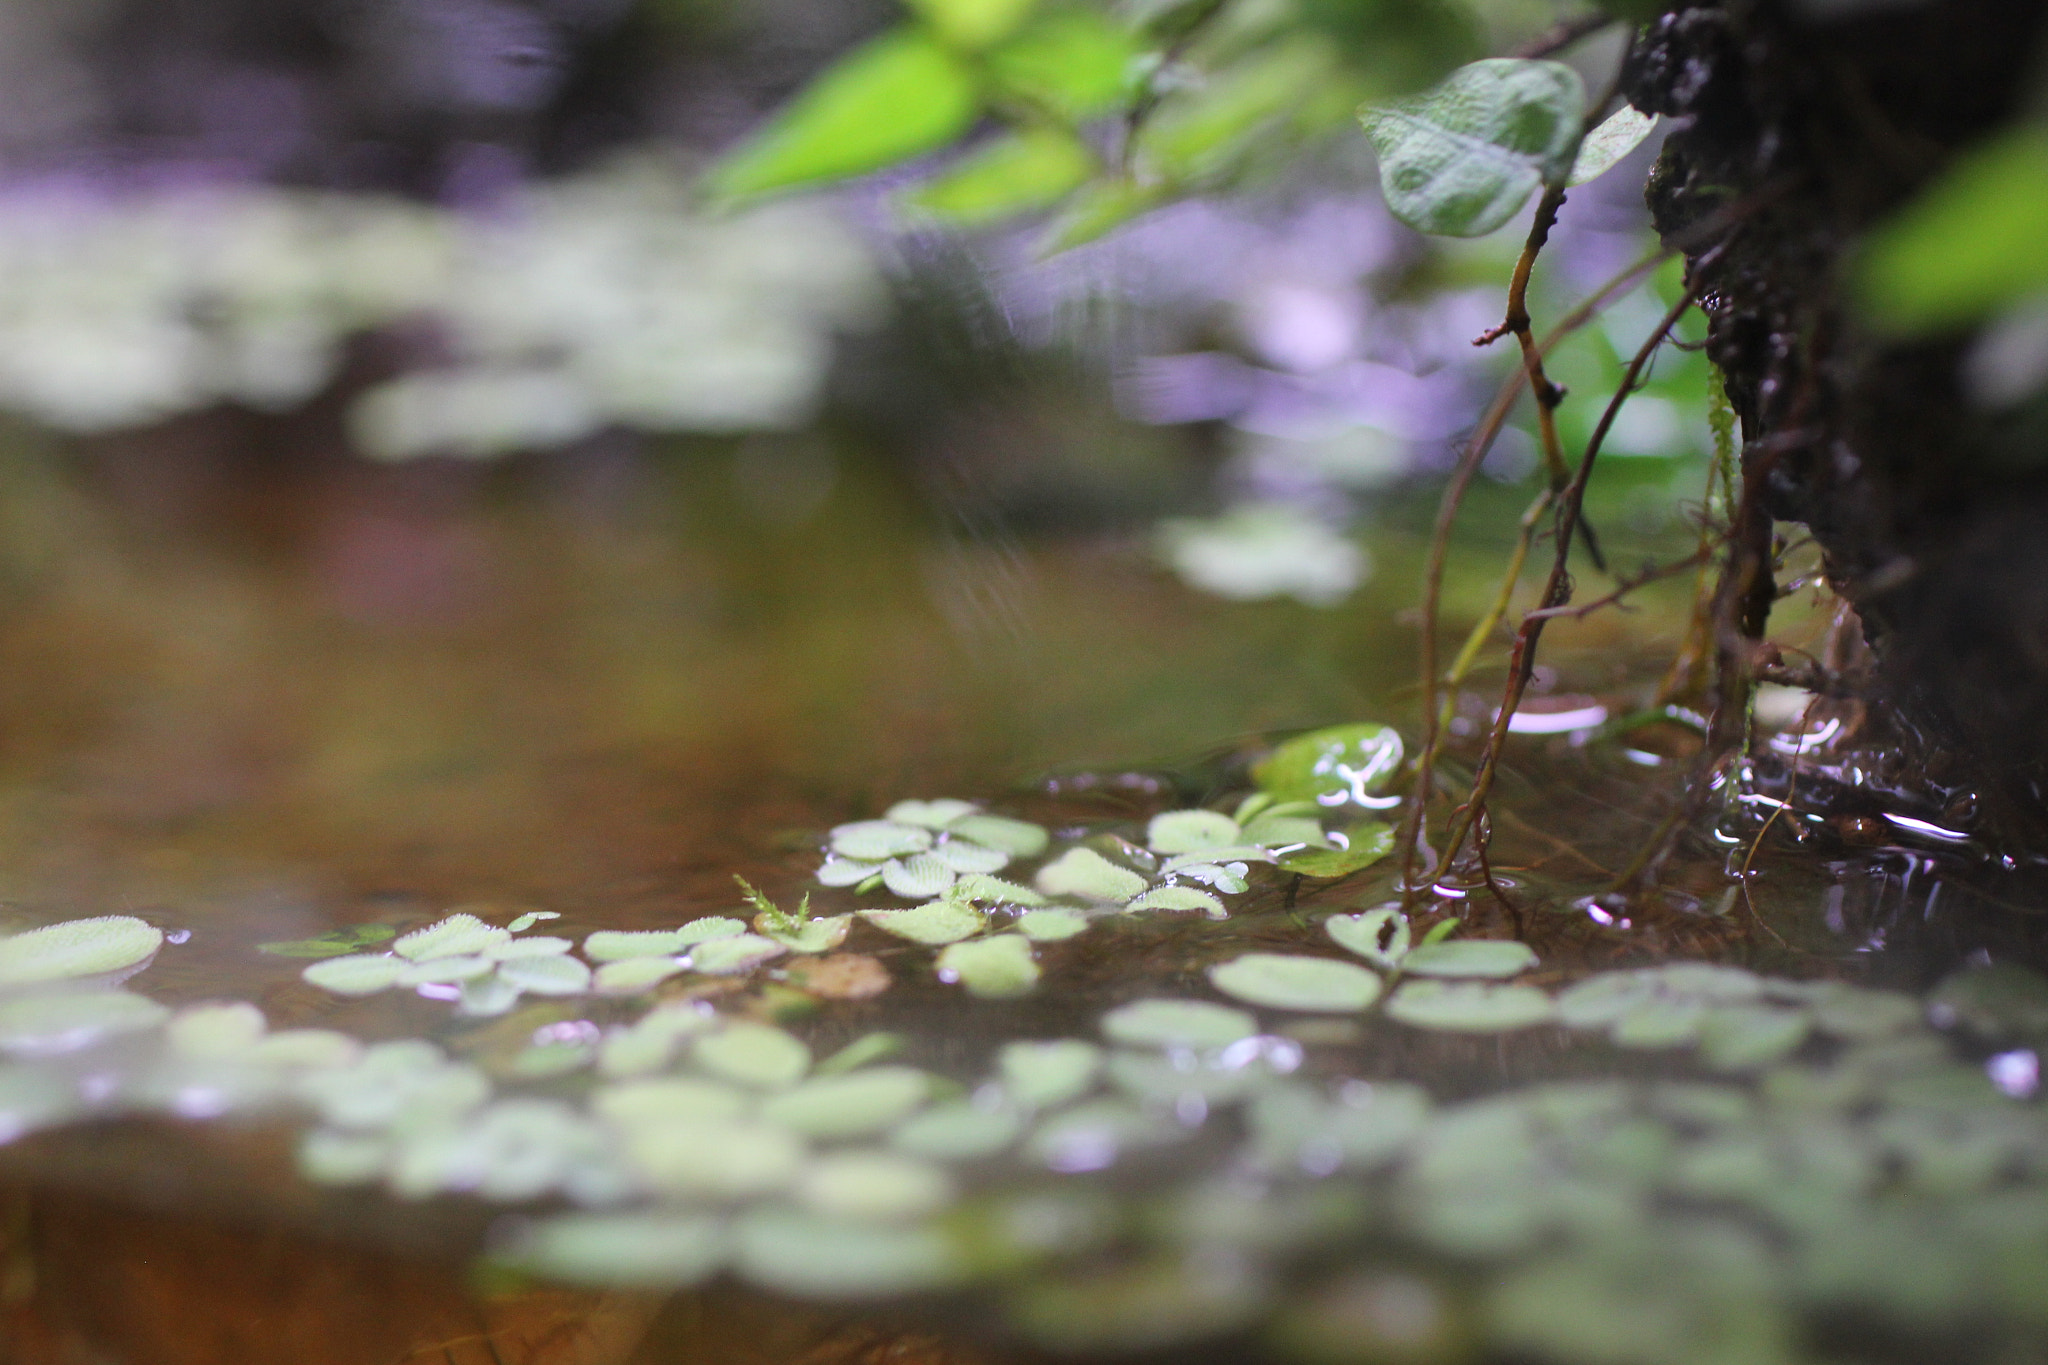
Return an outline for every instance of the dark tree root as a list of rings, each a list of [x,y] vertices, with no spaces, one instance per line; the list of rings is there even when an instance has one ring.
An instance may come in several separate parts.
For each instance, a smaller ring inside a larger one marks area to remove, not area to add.
[[[1772,521],[1803,522],[1821,548],[1830,585],[1859,612],[1875,661],[1871,702],[1926,801],[1954,810],[1971,790],[1978,835],[2017,861],[2048,861],[2048,443],[2041,430],[1979,412],[1964,395],[1957,367],[1968,338],[1900,344],[1863,329],[1847,299],[1841,271],[1863,233],[1942,170],[1956,153],[2018,116],[2048,37],[2048,5],[2039,0],[1944,0],[1904,7],[1874,6],[1825,24],[1788,0],[1728,0],[1666,13],[1637,39],[1623,87],[1632,104],[1677,122],[1647,192],[1658,229],[1672,242],[1735,199],[1783,187],[1691,266],[1710,320],[1709,353],[1721,370],[1743,434],[1740,489],[1715,608],[1718,685],[1712,748],[1737,745],[1774,587],[1770,573]]]

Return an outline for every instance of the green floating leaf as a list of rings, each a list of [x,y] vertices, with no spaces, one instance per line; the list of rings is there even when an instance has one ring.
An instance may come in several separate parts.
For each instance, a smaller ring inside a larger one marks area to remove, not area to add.
[[[1346,846],[1326,849],[1305,848],[1281,855],[1275,860],[1282,870],[1319,878],[1337,878],[1350,875],[1383,859],[1392,851],[1395,835],[1393,828],[1382,822],[1372,821],[1358,824],[1345,831]]]
[[[391,946],[401,958],[419,962],[451,957],[480,955],[511,938],[507,929],[487,924],[472,914],[458,912],[438,922],[401,936]]]
[[[364,947],[390,940],[396,933],[391,926],[380,924],[362,924],[342,927],[314,937],[302,940],[265,943],[258,946],[259,951],[270,955],[299,958],[324,958],[353,953]]]
[[[1184,1058],[1153,1051],[1118,1051],[1110,1055],[1104,1071],[1112,1084],[1136,1100],[1170,1109],[1187,1096],[1201,1097],[1210,1107],[1238,1103],[1272,1079],[1264,1067],[1246,1066],[1236,1068],[1182,1065]]]
[[[1217,1049],[1259,1033],[1255,1018],[1242,1010],[1204,1002],[1167,999],[1145,999],[1122,1006],[1106,1015],[1101,1023],[1104,1034],[1114,1042],[1133,1047]]]
[[[1047,898],[1034,890],[993,876],[973,874],[962,877],[945,895],[948,900],[979,905],[1007,905],[1023,907],[1038,907],[1047,905]]]
[[[1430,980],[1417,980],[1405,984],[1390,998],[1385,1011],[1388,1017],[1410,1026],[1437,1031],[1487,1033],[1508,1032],[1555,1020],[1558,1011],[1549,997],[1534,987]]]
[[[760,1117],[813,1139],[840,1140],[874,1134],[904,1119],[923,1105],[931,1092],[930,1077],[912,1067],[891,1066],[866,1068],[845,1075],[814,1078],[769,1098],[761,1106]]]
[[[1122,903],[1140,895],[1146,888],[1146,879],[1136,872],[1113,863],[1092,849],[1075,847],[1041,868],[1034,879],[1037,889],[1048,895],[1073,897],[1099,903]]]
[[[20,986],[117,972],[147,960],[162,945],[162,931],[133,916],[103,916],[59,923],[0,938],[0,986]]]
[[[866,174],[943,146],[967,131],[979,112],[980,100],[973,72],[942,45],[912,29],[898,29],[862,45],[815,79],[763,129],[713,168],[709,183],[715,196],[736,199]]]
[[[817,1064],[813,1071],[816,1076],[830,1076],[842,1074],[898,1053],[905,1047],[905,1038],[897,1033],[878,1031],[860,1036]]]
[[[1760,1005],[1736,1005],[1710,1010],[1700,1022],[1698,1033],[1700,1056],[1712,1067],[1725,1072],[1752,1069],[1777,1062],[1800,1046],[1811,1032],[1811,1021],[1804,1011]]]
[[[1324,921],[1325,932],[1338,944],[1386,970],[1397,970],[1410,950],[1411,930],[1406,917],[1396,908],[1384,907],[1357,914],[1331,916]]]
[[[749,1199],[787,1188],[798,1178],[806,1158],[805,1144],[789,1130],[769,1124],[742,1120],[678,1120],[633,1125],[624,1129],[623,1144],[628,1158],[641,1177],[659,1192],[670,1197],[727,1200]]]
[[[1039,942],[1061,941],[1075,936],[1086,930],[1089,924],[1089,917],[1081,911],[1064,908],[1049,908],[1025,911],[1016,921],[1016,929],[1027,938]]]
[[[1416,947],[1401,960],[1401,970],[1412,975],[1442,977],[1482,978],[1508,978],[1534,968],[1538,963],[1537,955],[1526,944],[1509,940],[1476,940],[1454,939]]]
[[[561,918],[559,912],[545,911],[528,911],[517,916],[506,926],[509,932],[516,934],[522,933],[542,921]]]
[[[318,962],[304,969],[302,976],[309,983],[337,994],[356,996],[374,994],[398,985],[411,966],[405,960],[388,954],[351,955]]]
[[[645,1128],[662,1129],[676,1124],[731,1121],[743,1118],[751,1107],[751,1098],[734,1086],[720,1082],[693,1078],[666,1077],[604,1085],[592,1092],[589,1103],[592,1114],[621,1129]]]
[[[923,899],[940,895],[955,884],[958,873],[944,861],[932,854],[920,853],[901,860],[892,859],[883,866],[883,881],[891,892],[906,899]]]
[[[976,813],[977,809],[973,803],[956,799],[942,798],[934,800],[906,800],[895,803],[884,814],[884,822],[913,825],[936,831],[943,830],[956,821]]]
[[[803,1043],[786,1032],[768,1025],[732,1022],[721,1031],[699,1039],[692,1054],[697,1066],[722,1078],[763,1089],[779,1089],[796,1084],[810,1068],[811,1052]]]
[[[684,950],[679,934],[673,930],[646,930],[642,931],[596,931],[587,936],[582,949],[590,960],[601,963],[645,957],[671,957]]]
[[[154,1001],[126,991],[90,990],[74,992],[32,994],[0,999],[0,1050],[27,1055],[57,1054],[88,1047],[108,1037],[155,1027],[169,1017],[171,1011]]]
[[[1102,1169],[1113,1164],[1124,1151],[1163,1146],[1185,1140],[1192,1131],[1171,1118],[1122,1099],[1101,1099],[1079,1105],[1047,1117],[1025,1142],[1025,1153],[1033,1159],[1055,1170],[1071,1172]]]
[[[1916,998],[1901,993],[1861,988],[1841,983],[1827,983],[1815,993],[1811,1005],[1813,1022],[1823,1033],[1848,1041],[1874,1041],[1918,1028],[1926,1018],[1924,1008]]]
[[[2017,964],[1997,964],[1965,970],[1944,979],[1928,997],[1928,1015],[1943,1026],[1958,1025],[1983,1038],[2000,1042],[2016,1042],[2048,1039],[2048,978]]]
[[[968,1269],[957,1245],[937,1229],[919,1226],[901,1227],[824,1217],[770,1206],[751,1209],[736,1222],[737,1268],[743,1277],[762,1288],[800,1298],[833,1299],[878,1298],[940,1288],[958,1281]]]
[[[1377,793],[1400,768],[1404,751],[1398,732],[1379,724],[1361,723],[1326,728],[1295,737],[1278,746],[1271,755],[1253,769],[1254,779],[1263,790],[1279,801],[1310,801],[1332,806],[1361,801]]]
[[[281,1030],[261,1038],[254,1047],[253,1056],[259,1064],[291,1070],[316,1070],[352,1065],[362,1055],[363,1045],[348,1035],[332,1030],[308,1028]]]
[[[2048,286],[2048,253],[2041,249],[2041,225],[2048,220],[2048,129],[2027,122],[1968,152],[1872,235],[1853,275],[1857,292],[1873,320],[1902,334],[1962,328],[2003,306]]]
[[[1683,1003],[1702,1006],[1748,1003],[1763,997],[1764,980],[1742,969],[1706,963],[1689,962],[1649,968],[1602,973],[1581,981],[1560,995],[1557,1002],[1562,1021],[1573,1028],[1599,1028],[1614,1025],[1642,1009]]]
[[[1043,852],[1049,843],[1049,835],[1043,827],[1030,822],[976,812],[955,820],[948,826],[948,832],[1015,857],[1033,857]]]
[[[604,963],[596,971],[593,984],[597,991],[604,994],[632,994],[644,991],[685,970],[680,961],[667,957],[633,957]]]
[[[927,1161],[887,1152],[845,1152],[816,1159],[807,1166],[795,1187],[798,1200],[812,1211],[826,1217],[867,1222],[903,1222],[935,1214],[952,1202],[954,1183],[945,1170]]]
[[[550,936],[530,936],[523,938],[514,938],[488,948],[483,955],[496,961],[564,955],[574,947],[572,940]]]
[[[697,945],[690,952],[689,960],[693,970],[712,975],[736,975],[743,974],[787,952],[788,948],[782,942],[752,934],[742,934],[708,941]]]
[[[966,50],[979,50],[1010,36],[1028,16],[1039,0],[905,0],[909,8],[920,17],[947,43]]]
[[[1633,151],[1647,138],[1657,122],[1656,115],[1643,113],[1628,105],[1624,106],[1585,134],[1566,180],[1567,187],[1576,187],[1598,178]]]
[[[1071,124],[1103,114],[1123,99],[1137,48],[1129,32],[1092,8],[1061,7],[1043,16],[985,57],[988,74],[998,90],[1049,111]]]
[[[166,1024],[165,1037],[172,1050],[183,1056],[198,1059],[223,1059],[239,1057],[251,1052],[267,1032],[267,1023],[260,1009],[246,1002],[220,1002],[185,1007]]]
[[[1124,907],[1127,913],[1154,911],[1181,912],[1198,911],[1213,919],[1225,919],[1228,912],[1222,901],[1212,894],[1195,888],[1182,886],[1164,886],[1151,889],[1133,899]]]
[[[1094,1084],[1103,1067],[1102,1049],[1082,1040],[1066,1039],[1041,1042],[1015,1042],[1004,1045],[998,1055],[998,1070],[1009,1096],[1026,1108],[1053,1109],[1085,1094]]]
[[[929,854],[958,875],[986,875],[1000,870],[1010,862],[1010,855],[963,838],[948,834]]]
[[[830,847],[832,852],[842,857],[863,861],[883,861],[928,850],[936,840],[933,831],[920,824],[887,820],[873,820],[849,823],[835,827],[830,833]]]
[[[861,911],[861,917],[887,932],[912,941],[934,946],[955,943],[981,933],[986,926],[986,917],[973,907],[948,900],[937,900],[911,909]]]
[[[1293,846],[1303,846],[1321,849],[1331,847],[1319,819],[1309,816],[1287,814],[1278,809],[1272,809],[1254,818],[1244,831],[1245,838],[1256,845],[1268,850]]]
[[[765,935],[792,951],[801,954],[815,954],[828,952],[840,945],[846,937],[852,918],[850,914],[810,919],[794,930],[764,930]]]
[[[398,979],[399,986],[410,987],[428,984],[456,984],[478,980],[492,975],[496,967],[491,959],[478,955],[436,958],[409,965]]]
[[[1435,89],[1405,102],[1361,111],[1362,122],[1380,157],[1382,186],[1390,210],[1403,222],[1425,233],[1464,237],[1484,235],[1505,224],[1543,183],[1564,178],[1581,134],[1585,97],[1583,83],[1574,69],[1559,62],[1492,57],[1466,65]]]
[[[592,984],[592,971],[586,964],[572,957],[555,955],[515,958],[499,963],[498,977],[524,991],[542,995],[571,995],[586,992]]]
[[[1378,998],[1382,985],[1375,973],[1350,963],[1326,958],[1254,952],[1208,969],[1209,980],[1222,992],[1247,1003],[1280,1009],[1314,1012],[1346,1012],[1363,1010]]]
[[[1164,812],[1151,818],[1147,831],[1147,845],[1153,852],[1165,855],[1175,855],[1229,848],[1239,842],[1239,824],[1230,817],[1217,812],[1196,809]]]
[[[996,1155],[1014,1144],[1024,1128],[1023,1116],[1018,1110],[1004,1107],[985,1107],[968,1100],[957,1100],[929,1109],[908,1119],[894,1129],[890,1137],[891,1146],[909,1154],[937,1160],[977,1160]]]
[[[1028,994],[1037,985],[1042,973],[1033,956],[1030,940],[1019,934],[1002,934],[951,944],[940,952],[935,965],[940,980],[959,982],[978,998],[1003,999]]]
[[[728,1235],[722,1218],[675,1214],[607,1213],[558,1215],[526,1225],[514,1242],[498,1258],[510,1264],[557,1281],[606,1288],[676,1289],[701,1283],[721,1267],[727,1254]]]

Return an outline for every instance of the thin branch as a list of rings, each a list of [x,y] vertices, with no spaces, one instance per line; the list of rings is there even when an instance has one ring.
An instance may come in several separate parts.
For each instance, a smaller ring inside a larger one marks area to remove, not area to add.
[[[1543,58],[1560,51],[1610,26],[1616,21],[1612,15],[1594,11],[1559,21],[1518,48],[1513,55],[1524,58]]]
[[[1704,547],[1683,559],[1660,565],[1647,566],[1637,574],[1618,581],[1618,586],[1606,595],[1583,603],[1532,610],[1524,619],[1580,619],[1606,607],[1619,604],[1625,597],[1649,583],[1676,575],[1710,562],[1716,543]]]

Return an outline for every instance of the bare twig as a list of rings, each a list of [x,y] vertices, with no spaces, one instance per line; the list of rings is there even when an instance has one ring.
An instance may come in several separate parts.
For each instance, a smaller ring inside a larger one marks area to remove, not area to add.
[[[1619,580],[1617,587],[1603,596],[1586,602],[1533,610],[1523,619],[1580,619],[1606,607],[1617,605],[1628,595],[1652,582],[1671,577],[1710,562],[1717,541],[1682,559],[1665,564],[1648,566],[1635,575]]]
[[[1562,50],[1610,26],[1616,21],[1612,15],[1595,11],[1561,20],[1516,49],[1514,55],[1524,58],[1543,58]]]

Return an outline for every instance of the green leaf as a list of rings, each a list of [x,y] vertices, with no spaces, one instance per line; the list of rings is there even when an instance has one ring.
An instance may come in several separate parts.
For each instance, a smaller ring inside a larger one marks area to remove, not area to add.
[[[1295,43],[1267,49],[1220,72],[1199,88],[1166,100],[1140,132],[1134,154],[1155,174],[1178,183],[1212,179],[1235,170],[1266,132],[1288,121],[1303,103],[1305,93],[1332,76],[1328,54],[1319,43]]]
[[[1440,86],[1412,100],[1360,111],[1362,122],[1379,155],[1383,190],[1390,209],[1401,221],[1425,233],[1464,237],[1484,235],[1505,224],[1543,183],[1563,179],[1580,138],[1585,100],[1584,84],[1573,68],[1557,62],[1491,57],[1462,67]]]
[[[1076,1038],[1038,1042],[1013,1042],[1004,1045],[998,1054],[998,1070],[1006,1090],[1015,1102],[1028,1108],[1053,1109],[1081,1096],[1093,1086],[1103,1066],[1103,1053],[1094,1045]]]
[[[1097,181],[1082,190],[1047,230],[1037,249],[1041,255],[1052,255],[1097,239],[1165,202],[1172,194],[1171,187],[1162,182],[1135,183],[1122,178]]]
[[[861,861],[878,861],[911,855],[930,848],[935,837],[932,831],[919,824],[889,820],[856,821],[836,827],[830,833],[830,848],[838,856]]]
[[[144,962],[162,946],[162,931],[133,916],[103,916],[63,922],[0,938],[0,986],[18,986],[110,973]]]
[[[798,953],[813,954],[828,952],[837,947],[844,941],[853,916],[849,914],[807,920],[791,929],[763,929],[765,936]]]
[[[986,926],[986,917],[973,907],[946,900],[938,900],[910,909],[861,911],[861,916],[884,931],[912,941],[934,946],[953,943],[979,934]]]
[[[1060,8],[1041,17],[1008,42],[988,53],[985,64],[996,90],[1075,124],[1105,113],[1123,99],[1138,50],[1132,35],[1091,8]]]
[[[905,1038],[900,1034],[884,1031],[877,1031],[862,1035],[817,1064],[813,1071],[814,1076],[831,1076],[851,1071],[900,1052],[905,1044]]]
[[[1225,919],[1228,912],[1221,900],[1213,894],[1192,887],[1178,886],[1162,886],[1145,892],[1128,902],[1124,908],[1127,913],[1137,913],[1149,911],[1169,911],[1173,912],[1200,911],[1212,919]]]
[[[1340,945],[1387,970],[1398,970],[1410,949],[1411,931],[1406,917],[1396,908],[1384,907],[1359,914],[1331,916],[1323,922],[1326,933]]]
[[[1349,875],[1383,859],[1393,848],[1395,833],[1392,827],[1382,822],[1368,821],[1346,830],[1347,847],[1323,849],[1308,848],[1281,855],[1276,861],[1283,870],[1320,878],[1335,878]]]
[[[478,955],[510,939],[510,932],[504,928],[487,924],[469,913],[458,913],[399,937],[391,947],[402,958],[422,963],[439,958]]]
[[[512,1266],[568,1283],[606,1288],[674,1289],[693,1285],[709,1277],[723,1264],[728,1240],[723,1219],[699,1215],[635,1213],[563,1214],[526,1225],[499,1259]]]
[[[1390,998],[1385,1011],[1388,1017],[1410,1026],[1437,1031],[1491,1033],[1511,1031],[1554,1020],[1557,1012],[1550,998],[1535,987],[1443,981],[1417,980],[1404,985]]]
[[[884,1297],[938,1288],[956,1281],[968,1268],[955,1242],[933,1228],[915,1225],[900,1227],[832,1218],[765,1205],[747,1211],[736,1223],[737,1269],[744,1278],[767,1289],[801,1299],[842,1299]]]
[[[780,1089],[797,1083],[810,1068],[811,1051],[800,1041],[781,1029],[762,1024],[734,1023],[719,1032],[703,1037],[694,1046],[693,1057],[699,1067],[721,1078],[762,1089]]]
[[[1151,818],[1147,831],[1147,845],[1153,852],[1165,855],[1176,855],[1227,848],[1239,842],[1239,824],[1230,817],[1213,811],[1196,809],[1164,812]]]
[[[1100,903],[1126,902],[1146,890],[1146,879],[1136,872],[1117,865],[1090,849],[1076,847],[1039,869],[1034,881],[1038,889],[1048,895],[1069,896]]]
[[[715,975],[741,975],[789,950],[782,942],[752,934],[741,934],[712,940],[698,945],[691,950],[689,957],[691,967],[698,972]]]
[[[1043,852],[1049,841],[1047,831],[1041,826],[1030,822],[976,812],[955,820],[948,827],[948,832],[987,847],[1007,853],[1015,857],[1031,857]]]
[[[1366,723],[1330,727],[1288,739],[1252,771],[1259,786],[1280,801],[1315,801],[1328,806],[1360,801],[1377,793],[1400,767],[1404,750],[1398,733],[1386,725]]]
[[[506,925],[509,932],[516,934],[523,932],[541,921],[561,918],[559,912],[545,911],[529,911],[519,915]],[[382,926],[358,926],[358,928],[370,928]]]
[[[905,196],[905,205],[957,228],[976,227],[1050,207],[1087,182],[1100,166],[1092,150],[1069,133],[1055,129],[1031,128],[1011,132],[990,140]]]
[[[592,970],[580,960],[565,956],[515,957],[500,963],[498,969],[500,978],[528,992],[545,995],[574,995],[590,990]]]
[[[976,119],[981,104],[972,71],[956,56],[930,37],[911,29],[896,29],[858,48],[812,82],[763,129],[714,167],[708,180],[714,195],[731,201],[865,174],[942,147],[964,133]]]
[[[936,831],[945,829],[954,822],[975,813],[977,808],[971,802],[950,798],[931,800],[906,800],[895,803],[884,814],[884,821],[919,826]]]
[[[351,955],[318,962],[304,969],[302,976],[309,983],[334,993],[346,995],[367,995],[377,993],[397,985],[409,968],[406,960],[387,954]]]
[[[1872,320],[1900,333],[1922,333],[1962,327],[2023,296],[2048,286],[2048,252],[2042,249],[2043,224],[2048,224],[2048,128],[2032,125],[2015,129],[1965,155],[1950,169],[1873,233],[1853,274],[1857,291]]]
[[[1169,1048],[1221,1048],[1259,1032],[1256,1020],[1244,1011],[1205,1002],[1167,999],[1145,999],[1128,1004],[1110,1012],[1102,1021],[1103,1032],[1113,1041],[1127,1046]]]
[[[841,1140],[876,1133],[902,1120],[925,1103],[931,1088],[930,1078],[920,1071],[900,1065],[856,1070],[850,1074],[810,1079],[763,1102],[760,1117],[816,1140]]]
[[[1269,810],[1254,819],[1244,831],[1244,837],[1254,845],[1270,850],[1295,845],[1305,845],[1317,848],[1331,848],[1320,821],[1312,816],[1282,814],[1279,810]]]
[[[1656,115],[1643,113],[1628,104],[1624,106],[1585,134],[1565,183],[1570,188],[1590,182],[1605,173],[1642,143],[1658,122]]]
[[[126,991],[88,990],[62,993],[34,993],[0,1000],[0,1050],[33,1055],[75,1051],[111,1035],[151,1028],[169,1018],[170,1011],[157,1002]]]
[[[981,1108],[971,1101],[957,1100],[913,1116],[894,1129],[890,1137],[891,1146],[913,1155],[942,1160],[973,1160],[993,1156],[1010,1146],[1022,1132],[1023,1118],[1019,1111],[1009,1108]]]
[[[937,1213],[951,1201],[954,1193],[953,1181],[945,1171],[931,1162],[893,1153],[870,1151],[834,1153],[810,1162],[796,1185],[797,1201],[817,1214],[867,1223],[900,1223]]]
[[[1810,1033],[1810,1020],[1804,1011],[1757,1005],[1739,1005],[1710,1010],[1699,1027],[1699,1048],[1701,1057],[1716,1070],[1731,1071],[1751,1069],[1776,1062],[1799,1046]]]
[[[259,951],[270,955],[299,958],[327,958],[352,953],[364,947],[391,939],[396,931],[389,926],[381,924],[363,924],[342,927],[304,940],[265,943],[258,946]]]
[[[805,1155],[803,1141],[786,1129],[755,1121],[706,1119],[637,1126],[627,1129],[623,1146],[634,1168],[660,1193],[680,1198],[737,1200],[760,1196],[791,1185],[801,1171]]]
[[[906,5],[950,45],[970,51],[983,49],[1009,36],[1019,28],[1037,4],[1037,0],[906,0]]]
[[[1537,966],[1538,956],[1522,942],[1508,940],[1450,940],[1418,946],[1401,961],[1401,970],[1411,975],[1472,978],[1505,978],[1514,976]]]
[[[956,902],[980,905],[1007,905],[1023,907],[1035,907],[1047,905],[1047,900],[1043,895],[1027,887],[985,874],[965,875],[946,892],[945,899]]]
[[[901,860],[893,859],[884,865],[883,880],[892,893],[906,899],[921,899],[939,895],[955,883],[959,874],[944,862],[928,853],[920,853]]]
[[[680,962],[671,957],[645,956],[606,962],[597,968],[594,979],[595,990],[605,994],[632,994],[649,989],[660,982],[686,970]]]
[[[1047,908],[1025,911],[1016,921],[1016,929],[1029,939],[1039,942],[1061,941],[1075,936],[1087,929],[1090,920],[1082,911],[1065,908]]]
[[[1029,994],[1042,976],[1034,957],[1030,940],[1020,934],[1008,933],[953,944],[940,951],[935,966],[941,981],[957,981],[978,998],[1001,999]]]
[[[1327,958],[1253,952],[1207,970],[1211,982],[1224,993],[1251,1004],[1273,1008],[1313,1012],[1361,1011],[1380,996],[1380,979],[1369,970],[1347,962]]]

